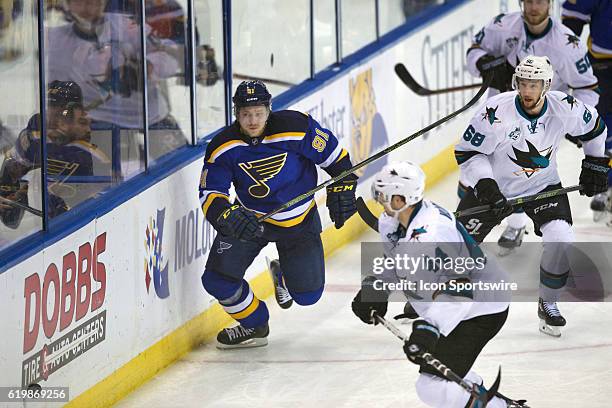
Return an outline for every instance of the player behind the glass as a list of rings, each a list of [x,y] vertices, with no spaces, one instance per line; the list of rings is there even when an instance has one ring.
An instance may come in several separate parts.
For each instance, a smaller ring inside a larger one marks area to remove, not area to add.
[[[598,83],[587,57],[587,48],[574,33],[551,15],[553,0],[518,0],[522,11],[506,14],[500,14],[493,19],[476,34],[472,46],[468,49],[466,64],[471,75],[484,77],[493,74],[492,88],[501,92],[513,90],[511,82],[515,66],[528,55],[548,56],[553,66],[555,74],[550,89],[566,92],[585,103],[593,106],[597,105],[599,96],[597,88]],[[500,254],[504,255],[521,244],[528,218],[521,209],[506,219],[507,227],[499,238]],[[462,173],[459,186],[460,196],[465,192],[465,187],[473,187],[475,182]]]
[[[508,199],[561,188],[556,156],[560,143],[567,134],[580,140],[585,154],[579,179],[582,189],[579,194],[591,197],[607,189],[608,159],[605,155],[605,124],[594,108],[563,92],[549,90],[553,79],[553,67],[547,57],[528,56],[517,66],[513,79],[515,91],[502,93],[488,100],[485,106],[472,119],[455,149],[455,155],[462,174],[476,182],[473,188],[469,187],[459,204],[458,211],[484,204],[492,204],[495,208],[488,213],[458,218],[478,242],[482,242],[490,231],[514,210],[506,203]],[[540,331],[560,337],[559,327],[567,324],[556,304],[569,276],[569,264],[565,254],[566,245],[574,241],[571,212],[567,194],[526,203],[522,207],[534,224],[536,234],[542,237],[544,251],[540,263],[540,282],[538,314],[541,320]]]
[[[473,260],[472,267],[464,269],[442,267],[442,263],[430,262],[421,265],[417,270],[401,271],[396,267],[377,275],[367,276],[362,283],[362,288],[352,301],[352,311],[366,324],[377,324],[374,313],[382,316],[386,314],[390,293],[381,286],[381,282],[398,282],[400,277],[417,285],[406,293],[420,318],[414,322],[409,340],[404,344],[404,351],[410,361],[420,366],[416,387],[418,396],[427,406],[451,408],[478,407],[480,403],[466,391],[447,379],[421,358],[424,352],[430,353],[458,375],[473,384],[478,395],[486,393],[481,376],[470,369],[486,344],[501,330],[507,318],[510,296],[509,291],[467,290],[451,286],[452,282],[488,283],[508,281],[508,275],[483,253],[464,228],[449,211],[424,198],[425,176],[420,167],[408,161],[387,164],[374,178],[372,190],[376,200],[384,206],[384,212],[379,216],[378,226],[385,257],[393,259],[408,256],[413,259]],[[498,393],[488,402],[488,408],[526,407],[525,401],[514,401]],[[447,285],[439,290],[426,290],[419,282],[433,283]]]
[[[222,330],[217,336],[218,348],[253,347],[267,345],[269,313],[266,305],[255,296],[244,276],[246,270],[261,250],[270,242],[275,242],[280,259],[272,261],[270,267],[275,286],[276,300],[282,308],[289,308],[293,302],[303,305],[313,305],[321,297],[324,286],[324,256],[320,233],[322,227],[314,197],[309,197],[267,219],[262,225],[257,221],[259,217],[280,207],[292,199],[312,189],[317,183],[317,165],[333,177],[352,167],[348,152],[342,148],[333,134],[308,115],[290,110],[271,112],[271,95],[262,81],[244,81],[238,87],[233,98],[236,121],[213,138],[207,148],[199,190],[200,202],[206,218],[218,232],[211,248],[202,279],[203,286],[240,325]],[[327,206],[336,228],[342,227],[347,219],[356,212],[355,195],[357,176],[351,175],[327,187]],[[234,186],[236,193],[235,203],[230,202],[230,183]]]
[[[596,107],[599,113],[603,117],[608,129],[608,135],[606,141],[606,149],[609,156],[612,149],[612,2],[608,1],[588,0],[563,1],[562,16],[563,24],[570,28],[577,36],[581,35],[585,24],[589,24],[589,37],[587,42],[589,51],[589,63],[592,64],[594,74],[598,78],[600,90],[600,99]],[[594,212],[595,221],[602,219],[607,208],[608,212],[612,211],[612,203],[609,199],[612,185],[612,174],[610,172],[608,182],[608,192],[595,195],[591,202],[591,208]]]

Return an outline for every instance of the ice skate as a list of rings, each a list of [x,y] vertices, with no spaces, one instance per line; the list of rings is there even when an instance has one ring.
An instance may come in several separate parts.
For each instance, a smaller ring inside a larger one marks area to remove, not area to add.
[[[266,259],[267,264],[274,283],[275,298],[279,306],[283,309],[287,309],[291,307],[293,303],[293,299],[284,284],[282,276],[282,269],[281,271],[279,260],[275,259],[271,261],[267,258]]]
[[[248,348],[265,346],[268,344],[267,337],[269,333],[269,327],[267,323],[263,325],[255,328],[245,328],[241,325],[224,329],[217,335],[217,348],[222,349],[244,348]]]
[[[608,192],[603,192],[605,193],[600,193],[595,195],[591,200],[590,207],[593,212],[593,222],[597,222],[601,220],[605,217],[608,198]]]
[[[515,228],[508,225],[501,235],[498,241],[499,249],[499,256],[505,256],[512,252],[516,248],[520,246],[522,242],[523,236],[525,233],[525,227],[519,228]]]
[[[539,330],[543,333],[555,337],[560,337],[561,335],[560,327],[564,326],[566,325],[566,321],[559,311],[556,302],[545,302],[540,297],[538,304],[538,316],[540,320]]]

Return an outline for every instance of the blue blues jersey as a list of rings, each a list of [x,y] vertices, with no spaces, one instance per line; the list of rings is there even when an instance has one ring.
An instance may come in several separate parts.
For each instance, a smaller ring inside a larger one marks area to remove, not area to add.
[[[577,19],[584,23],[590,23],[590,36],[588,42],[588,47],[594,57],[599,58],[612,58],[612,0],[572,0],[570,1],[564,1],[562,12],[564,23],[571,19]]]
[[[56,142],[61,136],[56,132],[54,140],[48,136],[47,147],[48,175],[52,178],[64,180],[70,176],[93,176],[93,164],[95,160],[108,165],[111,161],[106,154],[95,145],[85,140],[68,140],[63,143]],[[26,169],[39,168],[41,163],[41,144],[39,116],[38,113],[30,119],[26,128],[20,134],[11,156],[16,160]]]
[[[271,113],[262,136],[255,138],[251,138],[241,133],[238,122],[226,128],[213,138],[206,151],[199,189],[200,204],[208,220],[215,226],[217,218],[229,205],[230,184],[234,185],[237,203],[261,216],[272,211],[298,196],[317,186],[317,165],[333,176],[351,167],[347,151],[340,146],[336,137],[308,115],[295,111],[286,110]],[[290,227],[300,224],[316,206],[314,197],[310,196],[265,221],[283,227]]]

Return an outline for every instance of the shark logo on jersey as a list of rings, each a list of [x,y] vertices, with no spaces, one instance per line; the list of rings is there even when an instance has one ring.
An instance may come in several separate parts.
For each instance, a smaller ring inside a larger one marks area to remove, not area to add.
[[[494,24],[499,26],[503,26],[502,21],[502,20],[505,15],[504,13],[497,15],[494,19]]]
[[[491,108],[487,106],[486,109],[486,113],[482,114],[482,120],[488,120],[491,125],[495,123],[499,123],[501,122],[496,116],[496,112],[498,108],[498,106],[494,107],[496,108]]]
[[[570,95],[566,95],[566,97],[561,100],[564,101],[565,101],[570,105],[571,109],[572,111],[573,109],[574,105],[578,104],[577,103],[576,99],[572,96]]]
[[[410,238],[411,242],[413,240],[419,241],[419,236],[422,234],[426,233],[427,231],[425,228],[425,226],[421,226],[423,227],[415,228],[412,232]]]
[[[528,148],[527,152],[522,151],[514,147],[513,150],[516,158],[512,158],[509,154],[508,157],[516,164],[523,169],[512,173],[517,176],[523,174],[528,178],[529,178],[540,170],[549,166],[550,162],[550,157],[552,153],[552,146],[540,151],[532,144],[526,140]]]
[[[244,163],[239,163],[239,167],[256,183],[249,187],[248,190],[250,195],[256,198],[265,198],[270,192],[270,188],[266,183],[280,172],[286,161],[287,157],[287,153],[283,153],[277,155]]]
[[[578,47],[580,42],[580,38],[577,36],[570,34],[565,34],[567,38],[567,42],[566,45],[571,45],[575,48],[577,48]]]

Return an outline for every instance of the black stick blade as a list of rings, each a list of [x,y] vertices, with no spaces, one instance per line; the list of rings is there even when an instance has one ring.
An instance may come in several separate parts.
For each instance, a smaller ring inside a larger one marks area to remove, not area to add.
[[[428,90],[424,88],[419,84],[416,81],[410,74],[405,66],[401,63],[397,63],[394,68],[397,75],[404,84],[414,92],[422,96],[427,96],[431,94]]]
[[[377,217],[373,214],[367,206],[362,197],[358,197],[356,201],[356,205],[358,214],[367,225],[375,231],[378,232],[378,221]]]
[[[486,398],[486,401],[482,401],[483,403],[483,408],[487,405],[490,400],[497,394],[500,385],[501,379],[501,365],[498,370],[498,374],[496,379],[492,385],[484,396],[482,396]]]

